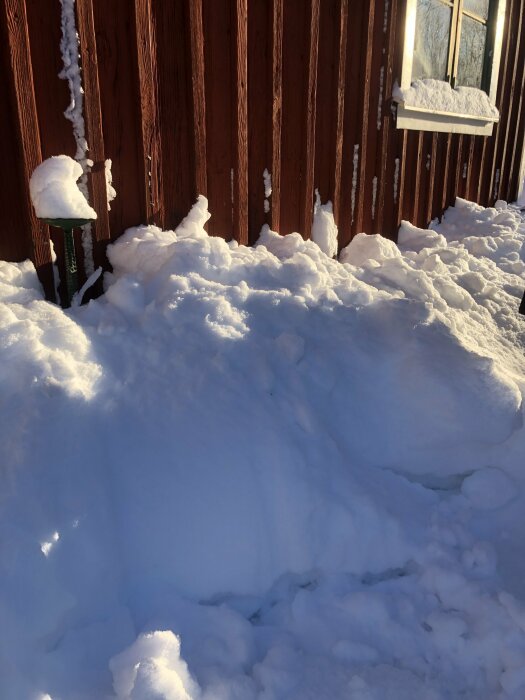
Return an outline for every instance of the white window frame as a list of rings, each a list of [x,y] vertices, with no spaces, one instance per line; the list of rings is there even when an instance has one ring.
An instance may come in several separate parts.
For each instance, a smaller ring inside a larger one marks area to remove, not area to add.
[[[398,129],[409,129],[426,131],[481,135],[487,136],[492,134],[494,124],[500,120],[496,117],[481,117],[477,115],[459,114],[406,105],[402,102],[398,102],[396,125]],[[405,40],[401,80],[401,90],[409,89],[411,85],[414,54],[416,23],[417,0],[406,0]],[[506,5],[506,0],[499,0],[495,21],[496,25],[491,72],[490,89],[488,95],[491,102],[495,105],[500,64]]]

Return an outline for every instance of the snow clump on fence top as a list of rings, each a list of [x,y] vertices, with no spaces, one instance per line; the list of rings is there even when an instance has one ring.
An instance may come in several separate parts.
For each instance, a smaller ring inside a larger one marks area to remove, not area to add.
[[[82,165],[65,154],[48,158],[35,169],[30,179],[30,194],[38,218],[55,219],[96,219],[97,215],[95,211],[89,204],[77,185],[77,180],[83,175]]]

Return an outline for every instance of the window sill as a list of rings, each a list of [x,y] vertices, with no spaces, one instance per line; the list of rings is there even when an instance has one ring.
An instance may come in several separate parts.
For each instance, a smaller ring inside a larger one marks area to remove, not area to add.
[[[400,102],[397,106],[396,128],[400,129],[477,135],[490,136],[493,130],[493,125],[500,120],[496,117],[487,117],[436,111],[418,107],[412,107]]]

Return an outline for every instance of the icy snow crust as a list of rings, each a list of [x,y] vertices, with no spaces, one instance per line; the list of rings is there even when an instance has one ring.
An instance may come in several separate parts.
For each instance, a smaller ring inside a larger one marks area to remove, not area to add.
[[[396,85],[393,91],[393,99],[408,106],[422,108],[435,111],[489,118],[494,119],[499,117],[499,112],[485,92],[476,88],[466,87],[458,87],[453,89],[449,83],[434,79],[421,79],[413,82],[410,88],[403,89]]]
[[[207,202],[202,197],[175,233],[146,225],[129,230],[109,251],[114,270],[103,298],[66,313],[42,300],[31,264],[0,264],[2,443],[0,591],[0,697],[24,700],[329,700],[521,700],[525,697],[524,508],[523,454],[524,324],[515,311],[525,283],[524,230],[519,214],[503,205],[485,210],[461,200],[432,231],[403,225],[400,248],[378,236],[357,236],[337,262],[295,233],[283,238],[265,228],[255,250],[206,236]]]

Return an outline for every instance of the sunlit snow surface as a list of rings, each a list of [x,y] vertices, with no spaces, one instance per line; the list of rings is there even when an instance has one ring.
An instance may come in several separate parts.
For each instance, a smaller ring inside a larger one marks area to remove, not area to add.
[[[265,229],[255,250],[206,236],[207,203],[202,197],[175,233],[144,226],[130,229],[109,251],[115,274],[107,275],[105,296],[66,313],[42,300],[32,265],[0,263],[0,372],[2,468],[0,506],[0,698],[15,700],[522,700],[525,696],[525,438],[522,403],[525,380],[525,320],[516,313],[525,283],[524,228],[518,212],[503,205],[485,210],[461,201],[429,232],[403,224],[399,247],[377,236],[357,236],[336,262],[296,234],[283,238]]]

